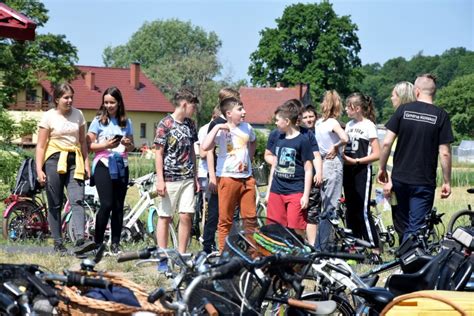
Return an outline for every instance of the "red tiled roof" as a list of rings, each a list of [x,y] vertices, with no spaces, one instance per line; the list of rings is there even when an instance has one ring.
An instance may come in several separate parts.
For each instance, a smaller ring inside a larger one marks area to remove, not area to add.
[[[18,40],[35,40],[35,33],[36,23],[24,15],[14,10],[3,3],[0,3],[0,37],[4,37],[11,38]]]
[[[246,113],[246,121],[251,124],[266,124],[271,123],[272,118],[277,107],[286,101],[292,99],[300,99],[307,93],[307,87],[305,84],[302,88],[302,93],[300,97],[300,87],[280,88],[267,88],[245,87],[241,87],[239,91],[242,102],[243,102]]]
[[[70,83],[75,91],[74,100],[74,105],[79,109],[98,109],[101,103],[102,94],[108,87],[115,86],[119,88],[122,94],[127,111],[164,112],[173,112],[174,108],[170,102],[158,88],[140,71],[139,77],[140,89],[135,89],[130,82],[131,80],[130,69],[126,68],[117,68],[86,66],[75,66],[83,73]],[[89,71],[95,74],[95,89],[91,90],[86,84],[86,75]],[[41,86],[52,95],[49,81],[42,81]]]

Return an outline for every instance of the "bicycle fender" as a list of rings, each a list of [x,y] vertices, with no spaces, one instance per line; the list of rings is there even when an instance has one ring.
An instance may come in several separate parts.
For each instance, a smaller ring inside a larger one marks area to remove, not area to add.
[[[153,233],[155,230],[156,229],[153,224],[153,215],[156,211],[157,214],[157,208],[154,206],[150,206],[149,209],[147,221],[147,232],[149,233]]]
[[[10,213],[12,208],[16,205],[22,201],[15,201],[11,203],[6,207],[6,208],[3,213],[3,218],[7,218],[9,214]]]

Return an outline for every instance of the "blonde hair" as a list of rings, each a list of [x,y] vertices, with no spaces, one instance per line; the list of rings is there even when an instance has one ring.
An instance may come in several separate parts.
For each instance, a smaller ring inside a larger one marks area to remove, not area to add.
[[[416,101],[414,86],[411,82],[403,81],[396,84],[393,90],[398,97],[399,99],[399,104],[395,105],[393,106],[397,107],[402,104],[404,104]]]
[[[372,121],[374,123],[376,123],[375,110],[372,99],[370,96],[366,96],[360,93],[353,93],[347,97],[346,101],[346,105],[351,107],[354,108],[358,106],[361,107],[363,117],[368,119]]]
[[[323,102],[322,100],[321,106],[322,116],[323,120],[327,120],[329,118],[338,118],[340,115],[342,111],[342,104],[341,99],[337,91],[333,90],[329,90],[324,93]]]

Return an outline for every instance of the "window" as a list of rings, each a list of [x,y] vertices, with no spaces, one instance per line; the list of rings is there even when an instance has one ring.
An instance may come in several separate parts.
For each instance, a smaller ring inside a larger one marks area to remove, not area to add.
[[[28,103],[32,103],[36,102],[37,97],[36,92],[37,92],[36,89],[28,88],[26,90],[26,100]]]
[[[146,138],[146,123],[141,123],[140,126],[140,138]]]

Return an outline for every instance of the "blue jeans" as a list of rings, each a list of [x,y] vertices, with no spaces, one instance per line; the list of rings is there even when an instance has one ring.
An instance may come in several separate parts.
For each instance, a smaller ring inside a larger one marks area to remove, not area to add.
[[[409,234],[413,234],[415,233],[426,224],[425,217],[431,210],[433,206],[435,190],[435,186],[430,186],[412,185],[400,182],[392,179],[393,186],[393,190],[395,193],[398,204],[398,208],[395,214],[392,214],[396,219],[403,231],[403,241],[407,238]]]

